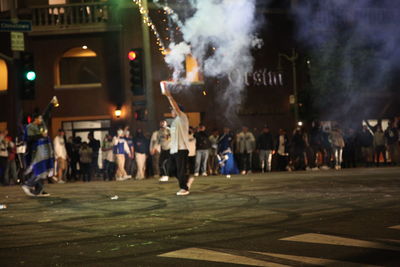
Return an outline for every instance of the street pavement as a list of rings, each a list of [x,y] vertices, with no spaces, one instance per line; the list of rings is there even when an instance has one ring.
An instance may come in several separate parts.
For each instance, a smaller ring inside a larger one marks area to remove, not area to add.
[[[45,185],[50,197],[34,198],[26,196],[18,186],[0,187],[0,204],[6,204],[8,208],[0,210],[0,266],[325,266],[400,266],[400,168],[387,167],[383,168],[362,168],[341,170],[259,173],[244,175],[234,175],[231,179],[221,176],[197,177],[188,196],[175,196],[179,186],[174,178],[163,184],[156,179],[117,181],[110,182],[98,181],[87,183],[80,182]]]

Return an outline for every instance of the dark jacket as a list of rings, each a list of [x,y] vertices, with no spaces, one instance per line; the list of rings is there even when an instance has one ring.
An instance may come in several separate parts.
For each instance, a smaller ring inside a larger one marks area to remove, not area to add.
[[[209,149],[211,146],[210,141],[208,137],[208,134],[204,131],[199,131],[194,134],[194,136],[196,139],[196,149],[199,150]]]
[[[373,144],[373,135],[368,131],[370,130],[363,130],[359,133],[358,137],[358,141],[361,147],[371,147]]]
[[[257,149],[262,150],[274,150],[274,142],[272,134],[270,132],[266,133],[265,132],[258,136],[257,141]]]
[[[399,139],[399,134],[397,129],[393,127],[391,128],[387,128],[384,133],[386,140],[388,145],[396,144],[396,143]]]
[[[133,144],[135,153],[148,154],[149,154],[149,140],[142,134],[138,135],[136,135],[133,139]]]

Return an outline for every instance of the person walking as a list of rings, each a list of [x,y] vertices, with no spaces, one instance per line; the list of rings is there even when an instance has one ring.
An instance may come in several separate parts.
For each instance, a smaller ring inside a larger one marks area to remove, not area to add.
[[[265,171],[269,172],[271,171],[272,161],[272,157],[274,150],[274,144],[273,137],[268,126],[264,126],[261,134],[258,136],[256,144],[257,150],[259,151],[259,155],[261,163],[261,168],[262,172],[266,172]]]
[[[250,172],[251,172],[252,160],[251,156],[255,148],[255,139],[254,135],[250,132],[249,131],[248,127],[244,126],[243,128],[242,126],[242,132],[238,133],[236,138],[237,148],[240,155],[240,168],[241,174],[245,175],[246,174]]]
[[[145,179],[146,175],[146,161],[148,153],[149,145],[148,139],[144,136],[142,128],[138,128],[133,139],[134,152],[136,164],[137,166],[137,171],[135,179],[140,180],[141,180]]]
[[[117,131],[117,135],[113,139],[113,154],[114,152],[117,167],[116,174],[116,179],[117,181],[121,181],[126,180],[132,178],[132,176],[127,174],[125,170],[125,154],[128,154],[131,158],[132,156],[131,151],[124,137],[124,132],[120,127]]]
[[[112,136],[109,134],[107,134],[104,139],[103,142],[102,146],[103,164],[104,171],[103,172],[103,177],[104,181],[108,180],[110,181],[114,178],[115,163],[113,151],[113,147]]]
[[[83,142],[81,147],[79,151],[80,159],[80,165],[82,178],[83,182],[89,182],[91,181],[92,171],[91,172],[93,157],[93,151],[91,147],[89,146],[87,142]]]
[[[220,167],[220,173],[224,175],[226,175],[227,178],[231,178],[232,173],[233,174],[238,174],[239,172],[232,151],[232,144],[234,140],[234,136],[230,131],[229,127],[224,127],[223,132],[219,137],[218,140],[218,149],[217,151],[218,155],[218,159]]]
[[[6,185],[7,184],[6,179],[6,173],[7,165],[9,154],[9,143],[7,139],[7,130],[3,131],[0,131],[0,183],[4,185]]]
[[[188,164],[187,164],[189,179],[194,179],[195,166],[196,160],[196,139],[194,136],[194,129],[193,127],[189,127],[189,135],[188,139],[189,141],[188,152],[189,150],[188,157]]]
[[[153,177],[155,178],[159,178],[160,176],[160,170],[159,163],[161,148],[160,144],[158,142],[158,137],[159,131],[157,128],[152,134],[150,140],[150,144],[149,151],[152,161]],[[161,121],[160,123],[160,128],[161,126]]]
[[[63,129],[59,129],[58,132],[57,136],[53,139],[54,153],[57,169],[57,176],[53,176],[53,180],[58,183],[65,183],[64,179],[64,174],[67,168],[67,163],[68,157],[65,142],[65,133]]]
[[[8,158],[4,176],[4,179],[5,185],[10,185],[12,180],[12,184],[16,184],[18,180],[17,166],[16,161],[16,156],[17,152],[16,145],[13,141],[12,137],[8,135],[8,136],[5,137],[9,144],[8,147]]]
[[[205,130],[206,130],[206,128],[203,124],[199,125],[198,130],[194,135],[196,139],[196,155],[195,170],[194,177],[199,176],[199,172],[203,176],[207,176],[207,164],[209,155],[210,143],[208,135]]]
[[[46,107],[42,115],[36,112],[32,117],[33,121],[27,125],[26,129],[27,153],[25,161],[27,167],[24,173],[25,181],[21,187],[25,194],[29,196],[43,197],[50,196],[50,194],[44,191],[44,185],[43,180],[53,176],[54,172],[54,154],[50,139],[48,136],[47,124],[49,120],[52,109],[58,105],[58,100],[54,96]]]
[[[390,121],[384,133],[386,139],[387,149],[390,158],[391,164],[392,165],[394,166],[398,164],[399,158],[399,134],[398,130],[395,126],[394,122]]]
[[[367,125],[364,125],[361,132],[359,133],[358,138],[358,142],[361,148],[361,153],[363,161],[364,162],[366,167],[370,167],[372,165],[373,159],[373,136],[369,129]]]
[[[385,135],[380,125],[379,124],[374,133],[373,143],[374,151],[374,160],[377,167],[379,167],[380,159],[381,154],[385,165],[387,164],[386,153],[386,142]]]
[[[130,154],[125,153],[125,160],[124,167],[127,174],[128,175],[133,176],[134,172],[135,174],[135,169],[137,168],[136,163],[134,157],[134,151],[133,138],[129,129],[129,126],[125,126],[124,131],[124,136],[123,138],[125,139],[130,151]]]
[[[213,175],[217,175],[218,173],[218,157],[217,159],[218,151],[218,142],[219,134],[217,129],[214,129],[209,137],[210,147],[209,152],[208,169],[210,174]]]
[[[289,140],[285,130],[283,129],[279,129],[279,134],[276,140],[275,145],[275,150],[277,154],[277,168],[279,171],[283,171],[287,170],[288,162],[288,152]]]
[[[157,139],[157,143],[159,144],[160,148],[159,166],[160,176],[161,176],[159,180],[161,182],[165,182],[169,180],[169,172],[168,165],[169,167],[170,149],[171,137],[170,128],[169,128],[166,120],[162,120],[160,123],[160,129],[158,130]]]
[[[92,159],[90,168],[91,170],[91,176],[95,177],[96,176],[99,174],[99,163],[98,165],[99,152],[101,145],[99,140],[94,138],[94,133],[92,130],[88,135],[89,142],[88,144],[89,146],[92,150]]]
[[[342,167],[342,158],[343,148],[345,147],[345,143],[344,138],[342,132],[336,124],[332,129],[330,133],[330,138],[333,151],[333,153],[335,161],[335,169],[339,171]]]

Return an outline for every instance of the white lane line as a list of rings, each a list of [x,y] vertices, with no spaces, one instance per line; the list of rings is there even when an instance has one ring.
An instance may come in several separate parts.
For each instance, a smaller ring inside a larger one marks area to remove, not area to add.
[[[360,263],[356,263],[345,261],[340,261],[329,259],[319,258],[300,256],[284,254],[271,253],[263,252],[252,252],[255,253],[265,255],[273,257],[278,258],[294,261],[307,264],[323,266],[331,265],[340,266],[356,267],[360,266]],[[377,267],[377,265],[366,265],[362,264],[362,266],[369,267]]]
[[[393,229],[400,230],[400,225],[398,225],[389,227],[391,229]]]
[[[330,235],[319,234],[311,233],[306,233],[308,234],[303,234],[289,237],[280,239],[280,240],[301,242],[321,244],[336,245],[347,246],[367,248],[381,249],[397,251],[400,251],[400,247],[395,247],[386,245],[381,243],[361,240],[341,237]]]
[[[206,249],[196,248],[188,248],[157,255],[161,257],[177,258],[193,260],[200,260],[205,261],[227,263],[238,264],[254,266],[279,267],[286,267],[289,265],[284,265],[271,262],[264,261],[243,256],[240,256],[227,253],[210,250]]]

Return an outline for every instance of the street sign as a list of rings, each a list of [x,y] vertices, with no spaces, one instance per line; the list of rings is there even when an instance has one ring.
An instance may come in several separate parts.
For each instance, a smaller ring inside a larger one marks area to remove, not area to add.
[[[14,21],[16,22],[9,20],[0,20],[0,31],[12,31],[27,32],[32,30],[32,21],[28,20],[24,20]]]
[[[25,50],[24,43],[24,33],[20,32],[11,32],[11,50],[14,51],[23,51]]]

